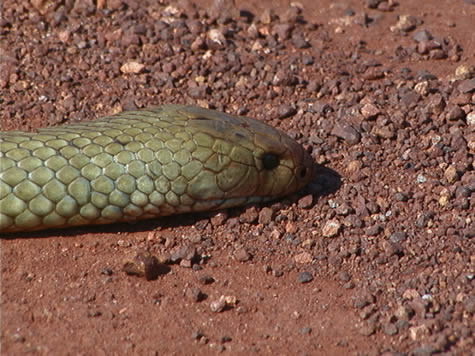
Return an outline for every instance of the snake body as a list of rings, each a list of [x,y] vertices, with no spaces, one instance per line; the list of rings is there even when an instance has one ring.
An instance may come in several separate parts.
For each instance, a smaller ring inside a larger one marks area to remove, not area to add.
[[[311,175],[311,159],[299,144],[278,130],[256,120],[192,106],[166,105],[149,109],[125,112],[91,121],[41,129],[36,132],[13,131],[0,133],[0,233],[95,224],[102,224],[151,218],[175,214],[224,208],[269,200],[296,191],[309,182]]]

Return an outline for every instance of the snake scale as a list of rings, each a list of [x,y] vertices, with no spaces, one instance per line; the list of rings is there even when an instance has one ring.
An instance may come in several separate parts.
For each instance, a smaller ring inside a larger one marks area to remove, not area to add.
[[[10,131],[0,133],[0,233],[130,221],[165,216],[174,214],[218,209],[266,201],[297,191],[311,180],[311,158],[297,142],[276,129],[256,120],[192,106],[164,105],[148,109],[125,112],[91,121],[40,129],[35,132]]]

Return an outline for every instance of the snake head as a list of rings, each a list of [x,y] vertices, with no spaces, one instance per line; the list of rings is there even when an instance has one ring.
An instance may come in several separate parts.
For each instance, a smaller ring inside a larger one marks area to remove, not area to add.
[[[312,160],[310,156],[301,145],[284,133],[259,121],[246,117],[236,116],[197,107],[183,106],[176,106],[177,111],[188,119],[185,130],[191,134],[197,147],[195,155],[202,165],[202,170],[190,180],[188,187],[188,194],[193,198],[200,201],[243,199],[250,201],[264,201],[287,195],[300,189],[310,181],[312,173]],[[229,201],[226,205],[232,205]]]

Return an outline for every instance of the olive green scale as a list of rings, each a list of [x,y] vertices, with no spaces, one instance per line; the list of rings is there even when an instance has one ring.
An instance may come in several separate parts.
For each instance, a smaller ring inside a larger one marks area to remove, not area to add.
[[[35,132],[0,132],[0,233],[94,224],[103,224],[164,216],[173,214],[217,209],[267,200],[293,192],[307,183],[310,178],[309,158],[301,146],[278,130],[250,118],[240,117],[192,106],[166,105],[150,109],[126,112],[92,121],[42,129]],[[268,170],[262,163],[261,157],[268,152],[279,156],[279,166]]]

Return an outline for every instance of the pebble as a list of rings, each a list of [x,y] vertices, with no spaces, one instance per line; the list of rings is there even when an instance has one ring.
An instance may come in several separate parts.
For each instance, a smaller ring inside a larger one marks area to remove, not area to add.
[[[467,79],[460,82],[458,86],[458,90],[462,93],[470,93],[474,91],[475,91],[475,78],[471,79]]]
[[[300,283],[305,284],[303,283],[308,283],[314,280],[312,279],[314,278],[311,272],[305,271],[300,273],[299,274],[297,280]]]
[[[278,115],[279,119],[283,119],[295,115],[297,112],[296,108],[293,107],[293,106],[286,104],[281,104],[279,107],[278,111]]]
[[[223,311],[228,308],[233,308],[236,306],[237,302],[237,298],[234,296],[226,296],[222,295],[219,299],[214,301],[210,303],[210,310],[213,312],[218,313]]]
[[[299,199],[297,204],[299,208],[304,209],[308,209],[312,207],[313,203],[313,195],[309,194]]]
[[[250,260],[251,259],[251,255],[247,252],[245,248],[238,248],[238,249],[234,251],[234,256],[237,261],[242,262],[246,262]]]
[[[399,243],[403,242],[407,240],[407,233],[403,231],[399,231],[391,234],[390,239],[391,242],[395,243]]]
[[[341,223],[337,220],[330,220],[325,223],[325,224],[322,230],[322,234],[324,237],[331,238],[336,236],[339,234],[341,227]]]
[[[311,254],[307,252],[302,252],[302,253],[295,255],[294,258],[295,262],[301,264],[308,264],[312,262],[313,258],[312,254]]]
[[[361,138],[361,135],[356,129],[349,125],[346,125],[336,124],[332,130],[331,134],[337,137],[341,138],[350,145],[355,145],[359,143]]]
[[[120,69],[122,73],[131,74],[137,74],[141,72],[145,67],[145,65],[138,62],[132,61],[133,62],[128,62],[123,64]]]
[[[274,212],[271,208],[267,207],[263,207],[259,213],[259,217],[258,220],[259,224],[268,225],[273,220],[274,216]]]
[[[157,279],[160,273],[163,273],[164,268],[159,263],[156,257],[152,255],[148,252],[139,252],[131,259],[126,260],[123,266],[123,271],[129,275],[133,275],[141,277],[145,277],[146,280],[152,280]]]
[[[191,286],[186,288],[184,294],[186,298],[193,302],[198,302],[202,301],[206,297],[199,288]]]

